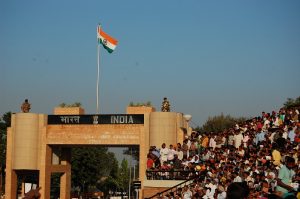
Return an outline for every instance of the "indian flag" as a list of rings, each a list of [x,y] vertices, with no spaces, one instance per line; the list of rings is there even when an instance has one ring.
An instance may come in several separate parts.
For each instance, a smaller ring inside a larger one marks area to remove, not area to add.
[[[99,43],[102,44],[105,49],[110,53],[112,53],[116,47],[118,43],[118,41],[106,33],[101,29],[100,25],[98,25],[97,30],[97,38]]]

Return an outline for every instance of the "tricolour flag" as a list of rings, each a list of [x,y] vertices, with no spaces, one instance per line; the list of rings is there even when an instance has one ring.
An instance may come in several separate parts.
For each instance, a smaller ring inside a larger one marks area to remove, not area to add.
[[[106,33],[101,29],[100,25],[98,25],[97,30],[97,38],[99,43],[102,44],[105,49],[110,53],[112,53],[116,47],[118,43],[118,41]]]

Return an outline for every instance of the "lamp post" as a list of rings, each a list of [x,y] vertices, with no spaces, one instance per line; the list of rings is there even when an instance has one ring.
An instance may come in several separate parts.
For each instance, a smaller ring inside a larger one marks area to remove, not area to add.
[[[184,115],[183,116],[186,121],[187,125],[186,129],[187,127],[187,135],[189,136],[190,135],[189,130],[189,122],[192,118],[192,116],[188,114]]]

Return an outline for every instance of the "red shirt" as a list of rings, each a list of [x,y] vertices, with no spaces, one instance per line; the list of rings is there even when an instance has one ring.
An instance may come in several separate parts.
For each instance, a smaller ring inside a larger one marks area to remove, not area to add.
[[[147,169],[150,169],[154,167],[154,163],[153,159],[149,158],[147,160]]]

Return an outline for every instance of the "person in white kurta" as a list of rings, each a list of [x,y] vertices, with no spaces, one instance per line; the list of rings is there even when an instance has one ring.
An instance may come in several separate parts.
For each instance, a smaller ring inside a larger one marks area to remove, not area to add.
[[[243,137],[242,133],[238,131],[236,131],[234,137],[233,138],[234,146],[237,150],[239,148],[242,143]]]

